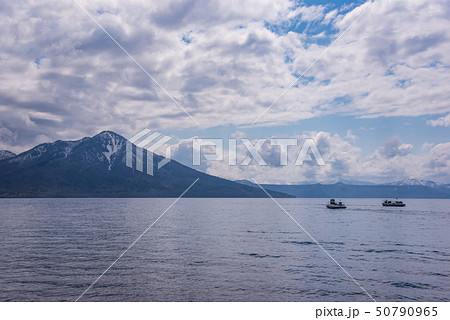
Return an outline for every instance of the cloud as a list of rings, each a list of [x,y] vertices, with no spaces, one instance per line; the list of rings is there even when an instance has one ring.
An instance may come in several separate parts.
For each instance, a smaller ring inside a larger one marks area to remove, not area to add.
[[[267,137],[259,152],[267,165],[259,165],[253,158],[249,165],[243,165],[243,160],[250,154],[241,140],[246,135],[241,132],[236,132],[233,136],[237,137],[237,165],[229,165],[229,149],[225,140],[224,161],[204,161],[201,166],[192,166],[195,168],[211,174],[235,180],[257,178],[257,181],[275,183],[290,183],[324,181],[328,181],[331,175],[333,180],[350,174],[352,162],[356,162],[361,150],[353,146],[338,135],[332,135],[327,132],[319,132],[308,132],[292,137],[277,137],[273,136]],[[325,161],[326,166],[318,166],[314,156],[312,161],[305,161],[302,166],[294,165],[306,138],[312,138]],[[173,153],[173,158],[186,164],[192,164],[192,142],[188,139],[179,142],[174,148],[177,152]],[[270,145],[270,139],[283,139],[281,138],[297,139],[297,146],[288,146],[288,166],[281,165],[280,147],[276,145]],[[254,140],[250,142],[255,145],[258,140]],[[205,150],[210,153],[213,150]]]
[[[425,123],[428,125],[433,127],[442,126],[449,127],[450,125],[450,114],[447,114],[446,116],[438,118],[439,119],[433,120],[429,120]]]
[[[348,129],[346,134],[345,137],[347,139],[354,142],[359,138],[351,132],[353,131],[349,129]]]
[[[403,144],[399,138],[398,137],[394,137],[385,143],[384,147],[380,150],[380,154],[384,156],[384,157],[388,159],[393,158],[398,156],[401,157],[408,155],[413,147],[412,145],[408,144]]]
[[[326,48],[328,43],[340,35],[372,2],[367,2],[350,10],[330,9],[326,6],[298,4],[290,1],[244,1],[232,6],[220,1],[197,1],[188,0],[152,3],[133,1],[127,4],[104,1],[85,1],[81,2],[110,33],[196,118],[203,128],[224,125],[245,125],[253,122]],[[5,31],[1,41],[0,56],[2,75],[0,82],[0,106],[8,113],[46,112],[58,116],[60,123],[29,117],[32,123],[51,138],[77,138],[109,128],[126,135],[146,126],[158,129],[195,127],[195,123],[180,110],[114,43],[72,2],[51,1],[43,4],[30,1],[3,3],[0,15],[0,27]],[[328,114],[347,114],[365,117],[442,114],[448,108],[450,75],[447,71],[450,64],[449,19],[443,12],[449,12],[447,1],[424,2],[415,0],[402,2],[378,1],[306,75],[308,79],[293,87],[260,121],[279,125]],[[318,38],[329,40],[322,44],[313,39],[317,34],[305,27],[293,32],[296,26],[313,22],[330,28]],[[9,122],[8,127],[18,134],[16,143],[26,146],[33,142],[21,135],[19,123]],[[267,25],[284,27],[287,32],[277,33]],[[189,33],[189,43],[182,40]]]
[[[264,144],[259,153],[267,164],[263,166],[253,161],[248,165],[242,165],[242,161],[249,154],[240,139],[246,135],[241,132],[237,132],[237,165],[229,165],[228,158],[228,148],[225,140],[224,147],[224,157],[222,161],[202,161],[201,166],[192,166],[192,140],[188,139],[180,141],[174,148],[173,158],[201,171],[233,180],[255,178],[258,182],[265,183],[295,184],[302,183],[330,183],[345,180],[363,180],[381,183],[396,181],[409,178],[416,178],[435,181],[441,183],[450,183],[450,143],[444,143],[435,145],[427,144],[421,147],[419,153],[412,153],[413,146],[401,142],[400,138],[393,138],[387,141],[383,147],[378,148],[366,155],[346,137],[322,131],[317,132],[305,132],[294,137],[298,140],[297,146],[288,146],[288,166],[280,165],[280,154],[279,147],[270,145],[268,141]],[[325,162],[325,166],[318,166],[315,161],[306,161],[302,166],[294,165],[305,138],[312,138],[319,150]],[[205,149],[206,153],[215,151],[211,149]],[[266,139],[279,138],[273,136]],[[251,142],[255,144],[256,140]]]

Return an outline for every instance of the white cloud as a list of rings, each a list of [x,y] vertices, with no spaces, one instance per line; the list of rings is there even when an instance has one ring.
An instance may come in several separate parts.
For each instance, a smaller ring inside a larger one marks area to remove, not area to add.
[[[210,174],[234,180],[255,178],[258,182],[265,183],[295,184],[300,183],[314,183],[318,182],[327,183],[336,182],[342,180],[366,180],[380,183],[396,181],[412,177],[444,183],[450,182],[450,143],[444,143],[433,146],[429,144],[420,149],[420,153],[412,153],[412,145],[403,143],[396,137],[389,139],[384,146],[377,149],[365,156],[361,149],[354,145],[348,138],[326,132],[305,132],[294,137],[298,140],[298,146],[288,146],[288,166],[280,166],[280,154],[279,147],[271,146],[267,140],[259,152],[267,164],[262,166],[253,161],[248,166],[240,164],[249,153],[238,138],[237,143],[237,165],[230,166],[228,160],[228,148],[225,140],[224,161],[202,161],[201,166],[192,166],[192,140],[188,139],[180,141],[174,148],[176,152],[172,155],[174,159],[192,167]],[[325,162],[325,166],[318,166],[315,161],[305,163],[301,166],[293,165],[299,154],[302,143],[305,138],[313,138]],[[237,133],[238,137],[244,137],[243,133]],[[214,152],[213,148],[204,152]]]
[[[450,180],[450,143],[443,143],[435,146],[430,150],[426,150],[419,154],[410,153],[405,156],[398,156],[386,159],[386,157],[378,150],[372,154],[368,160],[361,165],[361,172],[378,178],[382,181],[396,181],[405,178],[422,178],[428,180],[432,180],[441,183],[448,183]]]
[[[394,137],[385,143],[384,147],[379,149],[379,153],[384,157],[388,159],[390,159],[396,157],[401,157],[406,156],[410,153],[413,146],[410,144],[405,144],[401,142],[401,141],[398,137]]]
[[[345,138],[353,142],[355,142],[356,141],[358,137],[352,133],[352,130],[348,129],[346,134]]]
[[[441,126],[450,127],[450,114],[447,114],[446,116],[438,118],[439,119],[433,120],[429,120],[427,121],[427,125],[434,127]]]
[[[322,20],[324,17],[324,12],[325,7],[321,5],[311,6],[306,6],[302,5],[297,8],[287,13],[288,14],[284,16],[284,19],[291,19],[296,18],[299,16],[301,17],[301,21],[305,21],[309,22],[318,20]],[[325,17],[329,23],[332,14],[327,14]]]

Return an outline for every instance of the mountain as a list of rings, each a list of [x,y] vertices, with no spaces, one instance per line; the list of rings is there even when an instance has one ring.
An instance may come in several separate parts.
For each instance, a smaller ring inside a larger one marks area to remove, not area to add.
[[[450,198],[450,185],[439,185],[432,181],[428,181],[415,179],[406,180],[378,185],[371,183],[364,185],[362,181],[355,181],[348,183],[339,182],[332,184],[310,184],[288,185],[261,184],[264,189],[274,191],[285,193],[300,198],[385,198],[389,199],[398,197],[403,198],[441,198],[446,199]],[[249,180],[235,180],[239,183],[250,186],[258,186]]]
[[[341,180],[335,183],[340,183],[350,185],[375,185],[375,183],[365,181],[353,180]],[[258,185],[251,181],[244,179],[240,179],[242,180],[235,180],[235,182],[250,186],[259,187]],[[308,185],[310,184],[306,184],[304,185]]]
[[[372,183],[363,184],[363,181],[350,181],[346,183],[341,182],[330,184],[310,184],[288,185],[261,184],[264,189],[285,193],[300,198],[383,198],[390,199],[398,197],[401,198],[429,198],[436,199],[441,198],[446,199],[450,199],[450,185],[439,185],[432,181],[421,180],[417,179],[408,179],[400,181],[394,182],[379,185]],[[236,182],[246,185],[253,186],[258,186],[249,180],[236,180]]]
[[[0,160],[0,197],[177,197],[198,178],[198,182],[186,193],[184,197],[268,197],[261,189],[247,186],[197,171],[172,160],[160,169],[156,166],[164,157],[154,154],[154,176],[130,168],[125,165],[126,151],[126,138],[110,131],[105,131],[93,137],[74,141],[59,141],[39,145],[25,152]],[[275,197],[293,197],[272,190],[270,194]],[[144,164],[148,153],[144,152]]]
[[[439,188],[437,187],[441,186],[432,181],[421,180],[417,179],[406,179],[399,181],[395,182],[387,183],[387,185],[406,186],[424,186],[432,188]]]
[[[440,187],[432,187],[424,185],[396,185],[392,184],[378,185],[349,185],[341,183],[336,183],[327,185],[323,184],[297,185],[262,185],[265,189],[285,193],[302,198],[330,198],[334,197],[339,198],[383,198],[390,199],[398,197],[401,198],[441,198],[450,199],[450,188],[444,186]]]
[[[16,156],[16,154],[14,154],[14,153],[7,150],[0,150],[0,160],[2,160],[10,158]]]
[[[340,180],[336,182],[339,183],[339,182],[343,184],[350,185],[376,185],[376,183],[368,182],[369,181],[352,180]]]

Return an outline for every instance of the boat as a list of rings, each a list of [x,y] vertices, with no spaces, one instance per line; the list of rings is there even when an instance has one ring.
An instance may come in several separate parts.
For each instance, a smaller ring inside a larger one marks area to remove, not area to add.
[[[343,201],[336,202],[336,200],[334,199],[330,199],[329,203],[326,204],[326,207],[330,209],[344,209],[347,207],[341,202]]]
[[[394,201],[386,200],[383,202],[382,203],[383,206],[398,207],[405,207],[406,204],[396,198],[396,200]]]

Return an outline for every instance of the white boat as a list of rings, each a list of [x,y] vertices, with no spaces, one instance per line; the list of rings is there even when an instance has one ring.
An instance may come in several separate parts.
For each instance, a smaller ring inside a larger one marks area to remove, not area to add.
[[[326,204],[326,207],[330,209],[346,209],[346,206],[341,202],[343,201],[336,202],[336,200],[334,199],[330,199],[329,203]]]
[[[400,207],[404,207],[406,204],[401,201],[397,199],[394,201],[386,200],[383,202],[382,203],[383,206]]]

